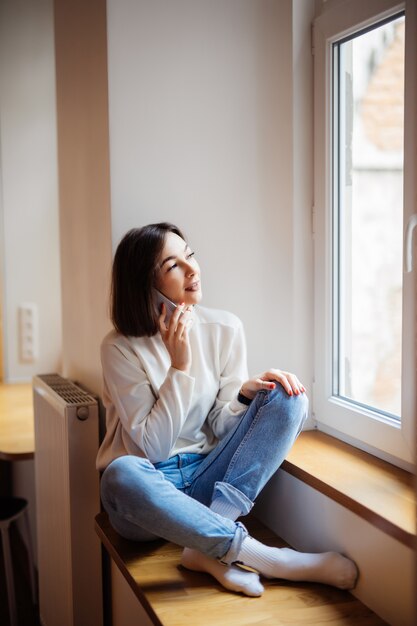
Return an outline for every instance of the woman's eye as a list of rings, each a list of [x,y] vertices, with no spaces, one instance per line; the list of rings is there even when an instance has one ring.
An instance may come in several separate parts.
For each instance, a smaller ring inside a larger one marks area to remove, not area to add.
[[[178,265],[177,263],[173,263],[167,270],[167,272],[169,272],[173,269],[177,267]],[[190,253],[186,255],[186,259],[188,260],[195,255],[195,252],[190,252]]]

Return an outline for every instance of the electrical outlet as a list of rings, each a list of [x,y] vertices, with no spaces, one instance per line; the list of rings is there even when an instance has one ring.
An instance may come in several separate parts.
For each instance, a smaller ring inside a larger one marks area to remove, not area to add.
[[[22,303],[19,307],[19,328],[20,350],[20,361],[27,363],[32,363],[36,361],[38,357],[38,312],[36,304],[32,303]]]

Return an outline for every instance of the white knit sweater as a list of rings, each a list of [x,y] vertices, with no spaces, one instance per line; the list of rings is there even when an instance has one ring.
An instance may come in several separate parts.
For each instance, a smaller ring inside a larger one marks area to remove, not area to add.
[[[231,429],[246,406],[236,399],[241,383],[247,379],[246,346],[242,324],[238,318],[230,313],[196,306],[193,313],[193,325],[189,333],[192,355],[192,363],[189,375],[170,366],[170,358],[159,332],[153,337],[126,337],[114,331],[110,332],[103,341],[101,351],[104,382],[103,401],[106,408],[106,434],[98,453],[97,468],[102,471],[111,461],[120,456],[130,454],[148,458],[153,463],[162,461],[180,452],[206,453],[213,449],[219,440]]]

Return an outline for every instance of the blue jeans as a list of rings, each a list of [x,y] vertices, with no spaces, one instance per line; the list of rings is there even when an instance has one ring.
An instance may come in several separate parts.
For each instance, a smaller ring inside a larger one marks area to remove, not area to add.
[[[186,547],[193,548],[229,564],[235,561],[247,532],[242,524],[219,515],[209,508],[214,499],[220,498],[238,508],[243,517],[249,512],[258,494],[283,461],[300,431],[307,415],[308,400],[305,394],[289,396],[279,383],[273,391],[259,391],[237,424],[209,454],[179,454],[155,465],[146,459],[130,455],[117,458],[104,471],[101,481],[101,493],[103,505],[115,530],[127,539],[146,541],[162,538]]]

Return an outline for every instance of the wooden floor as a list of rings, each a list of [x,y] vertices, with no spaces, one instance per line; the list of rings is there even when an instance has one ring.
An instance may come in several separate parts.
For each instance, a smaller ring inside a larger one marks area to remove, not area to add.
[[[119,567],[156,626],[183,626],[188,623],[194,626],[275,626],[288,625],[301,626],[314,624],[318,626],[354,625],[361,626],[381,626],[385,623],[350,594],[325,585],[305,583],[292,583],[284,581],[264,581],[266,590],[261,598],[251,598],[225,591],[214,579],[207,575],[188,571],[179,565],[181,550],[178,546],[162,541],[145,544],[139,544],[121,539],[112,529],[105,514],[97,516],[97,531],[107,550]],[[252,534],[270,545],[282,546],[286,545],[255,519],[246,524]]]

